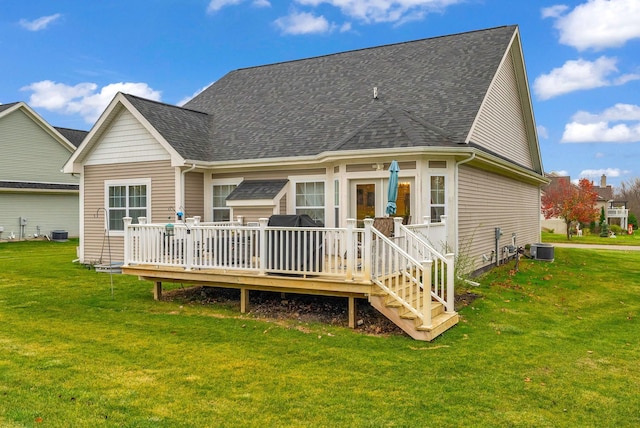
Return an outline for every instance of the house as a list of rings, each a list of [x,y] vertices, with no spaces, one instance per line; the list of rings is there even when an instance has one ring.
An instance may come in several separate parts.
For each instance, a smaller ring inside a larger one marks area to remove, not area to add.
[[[52,127],[23,101],[0,105],[0,147],[3,153],[0,157],[0,239],[24,239],[39,236],[52,236],[53,231],[63,232],[58,237],[79,236],[79,177],[62,173],[62,167],[85,137],[88,132],[77,130]]]
[[[627,230],[629,211],[626,207],[626,202],[615,200],[612,186],[607,184],[606,175],[602,174],[599,186],[593,183],[593,191],[597,193],[596,208],[599,214],[604,209],[605,221],[608,225],[618,224],[623,230]],[[547,219],[541,214],[541,223],[543,229],[552,230],[556,233],[567,234],[565,219],[554,217]],[[559,175],[553,172],[546,175],[549,180],[549,184],[543,187],[543,192],[549,187],[558,185],[560,181],[571,182],[570,176]]]
[[[390,163],[396,160],[400,166],[396,215],[409,225],[427,225],[432,246],[465,260],[465,271],[483,270],[514,254],[514,247],[540,241],[540,185],[545,183],[518,26],[507,26],[237,70],[225,75],[181,108],[120,93],[112,101],[63,170],[81,176],[81,260],[87,264],[98,260],[104,249],[104,235],[109,237],[114,259],[128,263],[141,235],[127,235],[124,219],[162,225],[181,225],[185,217],[203,223],[237,221],[254,225],[273,215],[307,215],[327,230],[366,226],[365,218],[384,217]],[[151,271],[139,276],[152,279]]]

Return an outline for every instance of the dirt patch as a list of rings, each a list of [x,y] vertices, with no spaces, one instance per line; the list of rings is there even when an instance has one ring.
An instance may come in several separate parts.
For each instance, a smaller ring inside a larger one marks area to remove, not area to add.
[[[470,292],[466,291],[456,295],[454,306],[456,311],[458,311],[464,307],[468,306],[481,296],[477,294]]]

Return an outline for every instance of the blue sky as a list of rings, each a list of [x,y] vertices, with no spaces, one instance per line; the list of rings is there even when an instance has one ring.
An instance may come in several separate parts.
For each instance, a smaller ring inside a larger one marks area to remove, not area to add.
[[[613,186],[640,175],[640,0],[273,0],[0,0],[0,103],[25,101],[52,125],[88,130],[118,90],[173,104],[180,104],[230,71],[241,68],[504,25],[519,24],[545,171],[569,174],[574,179],[584,176],[598,183],[604,172]]]

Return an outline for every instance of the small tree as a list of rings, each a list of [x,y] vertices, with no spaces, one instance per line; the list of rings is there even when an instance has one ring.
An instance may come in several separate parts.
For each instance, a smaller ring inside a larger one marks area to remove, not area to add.
[[[593,189],[593,184],[588,180],[583,178],[579,180],[578,186],[573,185],[567,180],[560,180],[552,186],[549,186],[542,197],[542,212],[546,219],[556,217],[564,219],[567,227],[567,239],[570,239],[570,231],[572,222],[589,223],[597,218],[597,212],[596,203],[598,195]]]

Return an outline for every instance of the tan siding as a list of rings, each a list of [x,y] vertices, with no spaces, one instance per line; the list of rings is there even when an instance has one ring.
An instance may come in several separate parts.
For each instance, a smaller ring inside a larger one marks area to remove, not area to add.
[[[18,109],[0,119],[0,147],[2,151],[0,158],[0,181],[40,182],[51,183],[64,183],[79,184],[79,179],[68,174],[64,174],[60,171],[72,153],[42,128],[20,109]]]
[[[280,199],[279,204],[279,214],[287,214],[287,196],[286,194]]]
[[[471,141],[480,145],[525,167],[534,168],[524,123],[522,106],[519,96],[513,60],[509,55],[498,72],[497,78],[487,97],[486,102],[480,112],[478,120],[470,138]]]
[[[238,207],[233,210],[234,219],[238,216],[243,216],[243,220],[245,224],[248,222],[257,222],[261,218],[269,218],[273,213],[273,207]]]
[[[128,110],[122,110],[121,112],[113,122],[108,131],[100,139],[97,143],[95,149],[89,154],[85,164],[88,165],[109,164],[130,162],[147,161],[168,160],[171,156],[161,145]]]
[[[466,166],[461,166],[459,172],[459,205],[458,214],[459,236],[459,251],[464,258],[472,262],[474,270],[492,263],[483,261],[482,254],[489,256],[495,248],[495,227],[501,227],[503,234],[500,241],[501,247],[511,244],[512,233],[516,233],[516,245],[521,246],[540,241],[540,208],[538,187],[513,180],[509,178]]]
[[[212,173],[212,179],[229,179],[241,177],[248,180],[267,179],[286,179],[290,176],[309,175],[322,175],[326,173],[326,168],[312,168],[308,169],[292,169],[272,171],[259,171],[227,173]]]
[[[175,196],[174,183],[175,171],[168,161],[155,161],[140,163],[127,163],[115,165],[105,165],[85,166],[84,170],[85,196],[84,219],[85,223],[84,240],[84,263],[97,261],[102,253],[102,263],[107,262],[108,253],[107,244],[110,240],[111,255],[112,261],[123,261],[123,238],[116,236],[111,236],[108,242],[104,237],[105,233],[104,194],[105,180],[113,180],[139,178],[151,178],[151,222],[166,223],[173,215]]]
[[[204,174],[202,173],[191,172],[186,174],[185,181],[185,211],[188,217],[199,216],[204,219]]]

